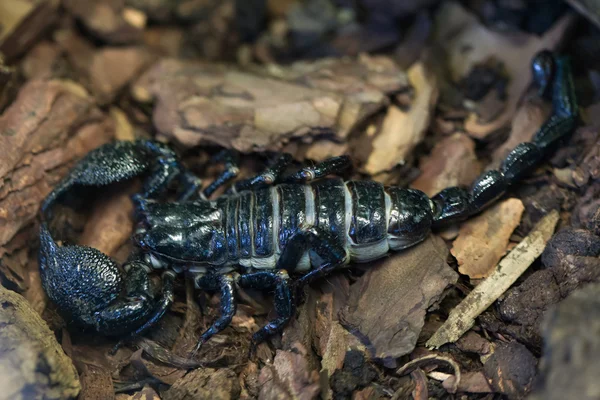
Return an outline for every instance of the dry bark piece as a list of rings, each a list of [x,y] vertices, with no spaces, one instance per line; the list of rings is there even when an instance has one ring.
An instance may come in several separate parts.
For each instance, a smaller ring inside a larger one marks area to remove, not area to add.
[[[574,292],[547,314],[544,323],[544,336],[545,340],[544,351],[540,366],[541,377],[533,394],[530,398],[534,400],[553,400],[574,398],[585,400],[597,398],[600,391],[600,383],[598,379],[600,372],[600,284],[594,283]]]
[[[469,220],[461,225],[458,237],[453,243],[451,253],[458,260],[459,271],[473,279],[485,278],[492,273],[496,265],[506,252],[508,243],[514,229],[519,225],[524,208],[523,203],[518,199],[512,198],[496,204],[478,216]]]
[[[476,393],[492,393],[493,391],[486,377],[482,371],[475,372],[465,372],[461,373],[461,378],[459,383],[456,387],[456,391],[459,393],[463,392]],[[447,390],[455,386],[455,377],[452,375],[443,380],[442,385]]]
[[[177,381],[167,390],[162,393],[162,400],[184,400],[205,399],[226,400],[238,398],[240,391],[240,387],[237,375],[234,371],[228,368],[216,369],[204,368],[200,368],[190,372],[182,378]]]
[[[143,34],[143,29],[146,24],[145,15],[141,12],[130,8],[126,8],[123,0],[109,0],[97,1],[89,3],[76,0],[64,0],[63,5],[69,12],[79,19],[91,34],[100,39],[112,44],[129,44],[141,41]]]
[[[319,377],[316,370],[309,371],[304,355],[307,350],[299,343],[297,342],[295,352],[278,350],[272,364],[268,364],[263,367],[259,376],[259,383],[261,386],[258,398],[266,400],[273,399],[294,398],[300,400],[308,400],[316,398],[320,392],[318,381]]]
[[[517,342],[498,344],[494,352],[486,361],[484,365],[484,371],[487,378],[494,391],[506,394],[509,399],[522,399],[531,389],[536,373],[537,360],[525,346]]]
[[[467,136],[456,132],[455,134],[443,139],[436,144],[432,150],[430,155],[420,162],[421,175],[411,184],[411,187],[423,191],[430,197],[440,192],[444,188],[464,185],[469,187],[479,175],[482,168],[475,154],[475,142]]]
[[[518,31],[502,32],[492,30],[482,24],[475,15],[470,14],[456,2],[446,2],[438,10],[436,20],[436,42],[445,49],[449,57],[449,66],[453,80],[457,82],[463,77],[476,65],[495,58],[504,65],[510,78],[507,88],[507,100],[505,109],[499,116],[489,123],[478,121],[477,115],[471,115],[466,122],[465,127],[468,133],[477,138],[482,138],[495,131],[508,125],[516,111],[519,100],[531,82],[530,63],[534,55],[539,51],[545,49],[553,50],[560,42],[566,30],[574,20],[572,15],[566,15],[562,18],[549,30],[541,36]]]
[[[256,150],[279,150],[284,142],[293,137],[328,133],[343,138],[363,120],[386,105],[388,101],[387,94],[371,82],[372,74],[353,78],[351,71],[340,77],[351,80],[340,83],[326,75],[321,81],[315,78],[334,67],[330,66],[308,73],[309,78],[298,77],[292,82],[241,71],[228,67],[211,64],[195,63],[172,60],[163,60],[156,64],[137,81],[133,88],[134,98],[145,103],[155,98],[154,123],[161,134],[174,139],[186,146],[191,147],[206,141],[245,152]],[[370,89],[362,93],[345,94],[347,89],[361,90],[366,87]],[[402,85],[403,80],[399,77],[397,87]]]
[[[364,167],[365,171],[372,175],[391,170],[397,165],[405,163],[417,144],[421,142],[430,124],[433,109],[437,101],[438,95],[437,79],[422,61],[412,66],[408,72],[408,77],[414,89],[415,95],[409,110],[405,111],[395,106],[389,108],[379,132],[373,139],[372,145],[373,149],[370,153]]]
[[[558,211],[553,211],[541,220],[527,237],[512,250],[498,265],[495,271],[481,283],[456,307],[451,311],[447,320],[427,342],[426,346],[436,348],[446,343],[456,341],[473,326],[475,319],[512,285],[525,270],[541,255],[544,248],[554,230],[559,218]]]
[[[136,46],[120,46],[95,48],[91,44],[71,30],[64,30],[56,33],[55,39],[66,53],[71,63],[82,81],[85,82],[100,104],[110,103],[118,93],[139,75],[154,59],[153,55],[144,47]]]
[[[0,186],[0,257],[6,253],[5,246],[18,231],[31,222],[36,215],[41,201],[66,171],[64,167],[95,148],[109,141],[113,135],[112,123],[94,106],[93,100],[81,86],[69,81],[50,80],[52,81],[31,81],[23,86],[17,99],[0,117],[0,175],[2,179]]]
[[[3,0],[0,5],[0,48],[0,52],[6,58],[7,62],[11,62],[24,53],[37,41],[47,28],[53,24],[58,20],[58,8],[60,4],[60,0],[25,1],[27,0]]]
[[[42,399],[69,399],[77,396],[80,390],[80,385],[77,372],[71,361],[65,354],[47,325],[35,311],[31,309],[27,301],[21,296],[0,286],[0,382],[2,390],[1,398],[15,400]]]
[[[447,286],[456,282],[458,275],[446,263],[448,252],[446,245],[440,238],[432,236],[421,244],[374,264],[352,287],[348,307],[343,313],[343,325],[352,332],[358,334],[373,358],[380,359],[387,365],[394,366],[397,358],[413,351],[424,322],[426,310],[438,300]]]

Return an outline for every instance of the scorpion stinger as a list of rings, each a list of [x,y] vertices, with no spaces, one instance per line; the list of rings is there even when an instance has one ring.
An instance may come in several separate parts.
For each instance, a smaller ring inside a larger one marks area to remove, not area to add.
[[[145,140],[105,145],[87,155],[44,201],[44,212],[72,185],[103,185],[146,174],[143,192],[134,197],[136,228],[132,239],[143,254],[125,266],[125,276],[121,275],[115,262],[97,250],[81,246],[57,246],[43,222],[40,234],[40,267],[43,285],[50,298],[74,321],[104,334],[139,334],[157,322],[172,301],[173,279],[176,273],[188,273],[198,289],[221,293],[220,317],[201,335],[196,350],[211,337],[229,325],[236,311],[236,289],[245,287],[274,292],[277,316],[253,335],[255,344],[280,331],[294,314],[293,289],[355,262],[368,262],[415,245],[427,238],[433,229],[468,218],[489,206],[541,162],[560,141],[568,137],[577,125],[577,107],[569,63],[549,52],[540,52],[532,62],[534,82],[540,87],[540,95],[552,100],[553,112],[529,143],[522,143],[509,153],[498,169],[485,172],[469,189],[457,187],[446,188],[432,198],[418,190],[389,186],[370,180],[344,180],[329,174],[338,174],[351,164],[348,157],[335,157],[287,176],[282,176],[292,157],[283,154],[261,174],[233,185],[232,190],[214,200],[206,199],[238,174],[237,160],[229,151],[222,152],[218,157],[225,167],[224,173],[200,195],[200,180],[184,169],[172,151],[162,144]],[[179,202],[155,200],[172,180],[180,183]],[[163,286],[161,295],[152,292],[147,274],[152,270],[162,270]]]

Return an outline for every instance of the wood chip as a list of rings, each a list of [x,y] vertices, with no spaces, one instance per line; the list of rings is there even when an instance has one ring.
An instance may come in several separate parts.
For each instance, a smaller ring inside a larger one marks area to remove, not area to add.
[[[123,190],[119,191],[107,189],[104,194],[100,195],[99,201],[86,225],[85,229],[80,238],[80,244],[95,248],[112,257],[118,249],[130,239],[133,228],[133,223],[132,219],[133,211],[133,206],[130,196],[140,190],[139,185],[132,185],[129,181],[126,185],[120,185]]]
[[[361,339],[373,357],[382,361],[389,366],[395,366],[396,359],[413,351],[424,322],[426,310],[439,299],[445,288],[457,281],[458,275],[446,263],[448,252],[446,245],[440,238],[432,236],[421,244],[372,265],[367,272],[352,285],[348,308],[342,312],[344,326]]]
[[[408,70],[409,80],[415,91],[415,97],[408,111],[404,111],[395,106],[389,107],[387,113],[380,130],[373,140],[372,144],[373,148],[369,155],[364,168],[366,172],[372,175],[391,170],[396,166],[405,163],[417,144],[421,142],[429,126],[432,112],[438,97],[438,85],[435,77],[423,62],[419,62]]]
[[[99,48],[94,47],[82,37],[78,36],[75,32],[63,30],[55,34],[56,40],[67,55],[71,63],[82,81],[86,83],[99,104],[108,104],[117,96],[118,92],[139,76],[142,71],[153,62],[155,58],[146,48],[139,46],[107,46]]]
[[[476,317],[486,309],[515,282],[518,278],[542,253],[548,240],[552,235],[559,218],[559,213],[553,210],[537,224],[529,235],[506,256],[498,265],[494,272],[480,284],[456,307],[452,310],[447,320],[429,340],[426,344],[429,347],[437,348],[446,343],[453,343],[472,327]]]
[[[485,278],[491,274],[499,260],[505,255],[509,241],[513,231],[519,224],[525,208],[521,200],[515,198],[511,198],[496,204],[478,216],[470,219],[461,225],[457,239],[453,243],[451,253],[457,259],[460,273],[467,275],[472,279]]]

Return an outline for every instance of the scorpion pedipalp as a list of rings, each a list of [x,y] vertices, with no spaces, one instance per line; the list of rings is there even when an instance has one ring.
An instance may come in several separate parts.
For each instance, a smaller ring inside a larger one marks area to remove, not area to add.
[[[72,322],[85,328],[90,328],[106,335],[121,335],[138,330],[150,321],[162,315],[172,300],[172,285],[163,285],[163,292],[158,301],[151,291],[148,273],[149,267],[138,261],[125,266],[125,276],[120,272],[116,262],[106,255],[93,248],[75,245],[69,246],[58,246],[52,238],[45,223],[41,223],[39,260],[42,284],[49,298],[56,304],[63,315]]]

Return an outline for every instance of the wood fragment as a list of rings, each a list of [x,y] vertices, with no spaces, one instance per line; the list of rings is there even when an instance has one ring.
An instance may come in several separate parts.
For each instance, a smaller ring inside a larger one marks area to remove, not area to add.
[[[438,85],[435,77],[424,63],[418,62],[408,72],[408,76],[416,94],[408,112],[403,110],[396,106],[389,107],[379,133],[374,138],[372,144],[373,148],[369,155],[364,168],[367,173],[373,175],[390,170],[397,166],[405,163],[417,144],[422,141],[430,122],[432,112],[438,98]]]
[[[210,399],[223,400],[237,399],[241,390],[236,374],[232,369],[226,368],[216,369],[204,368],[200,368],[190,372],[186,375],[178,380],[167,390],[162,393],[162,400]]]
[[[37,1],[15,0],[3,0],[0,4],[0,34],[0,52],[5,57],[7,62],[11,63],[17,58],[24,53],[39,39],[46,29],[57,21],[59,17],[58,8],[60,4],[60,0],[45,0]]]
[[[41,201],[50,191],[52,187],[63,175],[71,163],[91,150],[109,141],[114,133],[112,122],[96,108],[93,98],[87,93],[83,87],[73,82],[54,80],[46,81],[32,80],[22,87],[16,100],[0,117],[0,178],[0,257],[6,253],[5,246],[20,229],[30,224],[37,213]]]
[[[559,218],[559,213],[553,210],[539,222],[525,239],[510,252],[498,265],[495,271],[472,291],[459,305],[452,310],[447,320],[426,343],[427,347],[438,348],[443,344],[456,341],[473,326],[476,317],[487,308],[515,282],[518,278],[542,253],[548,240],[552,235]]]

